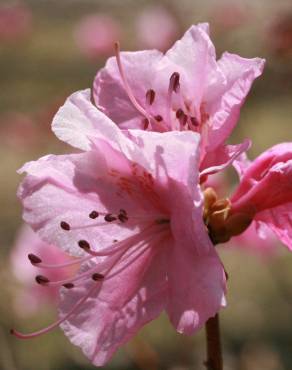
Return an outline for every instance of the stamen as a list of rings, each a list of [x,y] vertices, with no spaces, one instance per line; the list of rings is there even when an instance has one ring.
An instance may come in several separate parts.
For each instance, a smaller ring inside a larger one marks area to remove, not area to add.
[[[178,72],[175,72],[171,75],[168,89],[167,100],[167,107],[168,105],[167,114],[167,120],[169,125],[172,130],[174,130],[176,129],[175,124],[172,120],[171,116],[172,108],[172,98],[173,92],[177,93],[179,90],[179,86],[180,86],[179,82],[180,76]]]
[[[173,91],[177,93],[179,90],[180,85],[179,80],[180,82],[180,76],[178,72],[174,72],[171,76],[170,78],[169,89],[169,90]]]
[[[107,214],[106,216],[105,214],[104,220],[108,222],[112,222],[118,219],[117,218],[117,217],[111,214]]]
[[[90,218],[92,219],[96,219],[99,215],[100,214],[96,211],[92,211],[89,215]]]
[[[90,244],[85,240],[82,240],[78,241],[78,243],[79,247],[83,249],[90,250]]]
[[[163,121],[163,117],[161,115],[157,115],[154,117],[157,122],[159,122]]]
[[[60,226],[63,230],[68,231],[71,229],[70,225],[66,222],[65,221],[61,221],[60,224]]]
[[[150,121],[149,120],[148,118],[144,118],[142,121],[143,129],[146,130],[149,126]]]
[[[55,269],[71,267],[71,266],[78,265],[91,259],[93,257],[86,256],[86,257],[74,259],[74,260],[61,264],[49,264],[41,263],[37,264],[37,267],[47,269]]]
[[[190,120],[193,126],[194,125],[196,128],[199,124],[199,122],[196,117],[190,117]]]
[[[90,296],[97,288],[98,287],[94,284],[93,286],[84,297],[79,300],[73,307],[64,317],[60,319],[48,326],[43,329],[40,330],[29,334],[24,334],[13,329],[10,330],[10,333],[20,339],[30,339],[41,335],[47,333],[57,327],[65,321],[81,306]]]
[[[104,279],[104,275],[99,273],[96,273],[92,274],[92,279],[95,281],[99,281]]]
[[[184,115],[184,113],[182,109],[180,107],[176,112],[176,118],[179,119]]]
[[[74,284],[72,283],[66,283],[62,285],[64,286],[62,287],[68,288],[66,289],[70,289],[74,288]]]
[[[152,89],[151,89],[147,91],[146,94],[146,101],[147,105],[152,105],[154,101],[155,97],[155,91]]]
[[[38,264],[42,262],[42,260],[37,256],[31,253],[29,255],[28,253],[28,258],[33,265],[36,264]]]
[[[51,281],[48,278],[42,275],[37,275],[35,278],[36,282],[41,285],[45,285],[49,283]]]
[[[119,212],[118,218],[122,223],[126,222],[128,219],[128,217],[126,211],[124,209],[120,209],[120,214]]]
[[[120,47],[118,42],[116,42],[115,45],[115,51],[117,63],[119,71],[122,81],[123,81],[125,90],[131,102],[136,109],[144,116],[149,119],[149,116],[146,111],[138,102],[133,94],[125,75],[120,56]]]

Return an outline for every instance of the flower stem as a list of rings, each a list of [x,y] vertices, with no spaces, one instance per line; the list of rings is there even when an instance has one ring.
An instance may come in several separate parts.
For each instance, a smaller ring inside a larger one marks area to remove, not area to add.
[[[207,352],[207,359],[205,363],[208,370],[223,370],[223,363],[221,345],[220,336],[219,315],[217,314],[211,318],[207,321],[205,326],[206,330]]]

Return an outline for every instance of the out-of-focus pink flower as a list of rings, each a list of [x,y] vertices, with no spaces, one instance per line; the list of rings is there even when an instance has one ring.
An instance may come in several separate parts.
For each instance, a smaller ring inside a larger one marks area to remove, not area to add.
[[[36,233],[31,230],[28,226],[23,226],[19,233],[15,244],[11,252],[11,264],[13,273],[22,285],[22,290],[15,302],[15,309],[20,316],[23,316],[35,313],[39,309],[41,305],[49,304],[53,305],[57,303],[59,295],[59,286],[52,286],[45,289],[35,282],[34,277],[38,274],[42,275],[44,274],[50,279],[54,280],[65,279],[68,275],[68,270],[61,269],[34,267],[29,261],[28,256],[34,255],[43,260],[53,264],[62,264],[68,262],[70,258],[58,248],[54,246],[42,241]]]
[[[52,282],[44,276],[38,281],[43,285],[66,285],[67,289],[63,289],[59,320],[47,328],[35,333],[24,335],[18,332],[12,332],[20,338],[31,338],[60,325],[73,343],[81,347],[95,365],[103,365],[121,345],[127,341],[144,325],[165,310],[178,332],[190,334],[197,330],[225,304],[225,276],[223,267],[208,236],[202,217],[203,197],[198,183],[199,147],[200,135],[190,132],[169,132],[164,134],[133,130],[131,140],[106,116],[95,108],[83,110],[84,117],[80,116],[84,102],[91,94],[87,90],[85,100],[79,100],[80,106],[68,105],[62,110],[63,120],[68,122],[86,118],[100,126],[94,138],[88,137],[86,145],[91,142],[91,149],[80,154],[57,156],[50,155],[24,165],[21,171],[28,173],[19,190],[19,196],[23,203],[25,221],[32,225],[43,239],[76,256],[82,264],[80,271],[69,280]],[[85,141],[86,120],[84,127],[81,123],[66,140],[82,146]]]
[[[0,117],[0,130],[1,140],[2,144],[6,145],[11,148],[15,150],[22,150],[35,145],[38,141],[40,132],[35,124],[34,120],[30,115],[18,112],[9,112],[3,113]]]
[[[93,98],[97,107],[107,115],[123,129],[137,128],[152,131],[165,132],[171,130],[190,130],[201,133],[201,170],[208,167],[221,164],[244,149],[240,146],[231,148],[223,145],[232,131],[238,120],[240,109],[248,93],[255,78],[261,74],[264,66],[264,60],[259,58],[249,59],[226,53],[217,61],[214,47],[210,39],[208,24],[200,24],[190,28],[181,39],[165,54],[155,50],[119,53],[118,48],[116,58],[110,58],[103,69],[99,71],[95,79],[93,89]],[[209,163],[211,157],[214,163]]]
[[[254,221],[265,225],[276,234],[277,237],[290,249],[292,249],[292,171],[292,143],[283,143],[273,147],[262,154],[252,162],[250,163],[244,158],[235,164],[241,176],[240,184],[231,198],[231,213],[249,215]]]
[[[0,5],[0,42],[7,42],[16,41],[24,38],[31,32],[32,28],[32,16],[30,10],[23,4],[17,4],[15,5]]]
[[[136,21],[136,36],[138,44],[141,48],[153,49],[157,49],[163,51],[167,50],[173,43],[177,38],[179,34],[179,29],[178,24],[176,20],[173,15],[162,6],[157,5],[147,8],[145,8],[141,14],[137,16]]]
[[[284,57],[292,54],[292,13],[278,15],[273,23],[267,33],[268,36],[266,42],[268,49],[272,51],[276,55]]]
[[[104,56],[108,56],[112,54],[114,50],[114,44],[120,37],[120,28],[117,22],[111,17],[107,15],[103,14],[98,14],[94,15],[85,16],[76,27],[75,32],[75,39],[78,46],[82,53],[84,53],[87,57],[91,59],[95,59]]]
[[[251,15],[246,6],[242,2],[238,2],[227,0],[229,1],[222,1],[213,7],[210,16],[213,21],[214,27],[219,31],[231,31],[237,28],[246,23],[246,21],[250,19]]]

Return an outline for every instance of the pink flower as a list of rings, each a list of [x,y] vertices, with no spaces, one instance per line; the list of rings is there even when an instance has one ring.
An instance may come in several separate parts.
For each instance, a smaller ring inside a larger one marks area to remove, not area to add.
[[[91,59],[95,59],[102,56],[107,56],[112,54],[115,42],[119,39],[120,35],[120,28],[117,22],[111,17],[107,15],[103,14],[96,14],[94,15],[85,16],[76,27],[75,32],[75,39],[78,46],[81,51],[86,56]]]
[[[32,16],[30,10],[22,4],[23,5],[0,5],[0,41],[5,42],[16,41],[22,39],[30,33],[32,28]]]
[[[258,221],[256,222],[252,222],[244,232],[239,235],[232,238],[230,242],[224,245],[228,249],[240,248],[242,251],[246,251],[255,255],[263,259],[267,259],[273,256],[278,252],[277,243],[275,236],[265,225]],[[231,187],[227,180],[224,172],[220,172],[208,177],[207,181],[203,184],[205,189],[210,188],[214,189],[219,198],[224,199],[230,192]],[[235,161],[235,165],[238,166],[239,161]]]
[[[150,131],[166,132],[172,130],[189,130],[201,133],[201,169],[209,167],[204,163],[211,153],[215,161],[212,165],[219,164],[222,156],[229,158],[230,154],[228,148],[224,144],[238,120],[241,107],[248,93],[255,78],[261,74],[264,66],[264,60],[259,58],[250,59],[242,58],[234,54],[224,53],[222,57],[217,61],[214,47],[209,37],[209,28],[207,23],[191,27],[179,41],[164,54],[155,50],[119,53],[118,48],[116,58],[110,58],[103,69],[99,71],[95,79],[93,89],[93,98],[96,106],[112,119],[122,129],[138,128]]]
[[[83,115],[91,118],[99,127],[88,151],[78,154],[57,156],[49,155],[36,161],[25,164],[21,171],[28,173],[19,190],[19,195],[24,207],[24,218],[39,234],[46,241],[77,257],[82,266],[79,272],[70,279],[52,282],[44,276],[39,282],[43,285],[66,285],[67,289],[62,288],[62,300],[59,308],[61,317],[57,322],[38,332],[26,335],[13,331],[19,338],[30,338],[46,332],[59,325],[74,344],[80,346],[95,365],[103,365],[121,345],[127,341],[144,325],[165,310],[179,333],[191,334],[198,329],[225,304],[225,276],[223,267],[208,236],[202,217],[203,198],[198,184],[199,146],[200,135],[190,132],[171,132],[162,134],[135,130],[129,132],[131,139],[124,135],[110,119],[93,107],[83,111]],[[88,127],[81,125],[67,137],[67,142],[86,146],[90,145],[85,133]],[[63,109],[64,120],[68,119],[73,125],[79,117],[80,111],[73,105]]]
[[[35,283],[34,278],[37,272],[40,275],[46,274],[48,278],[54,280],[65,279],[68,275],[68,271],[61,269],[47,269],[39,267],[42,263],[38,263],[38,267],[37,270],[29,261],[27,257],[34,261],[34,256],[38,256],[41,260],[46,260],[53,264],[62,264],[68,262],[69,259],[67,255],[58,248],[54,246],[42,241],[35,232],[34,232],[26,225],[21,228],[14,246],[11,252],[11,265],[13,273],[22,285],[22,291],[18,296],[15,303],[15,307],[19,315],[23,316],[32,314],[38,310],[41,305],[50,304],[56,304],[59,296],[59,287],[55,286],[48,287],[48,290]]]
[[[241,235],[252,223],[258,234],[262,238],[267,237],[266,229],[272,230],[281,241],[292,250],[291,212],[292,206],[292,143],[283,143],[275,146],[263,153],[254,162],[249,162],[246,157],[242,155],[240,160],[233,162],[241,177],[240,183],[230,199],[216,199],[216,195],[211,188],[205,190],[205,204],[204,217],[213,240],[216,243],[228,241],[233,236]]]
[[[141,14],[137,16],[136,21],[136,36],[140,47],[144,48],[163,50],[161,51],[167,50],[176,39],[179,33],[178,24],[175,18],[163,7],[159,5],[149,7],[143,10]]]
[[[267,48],[274,54],[279,57],[283,57],[283,58],[291,56],[292,48],[292,15],[291,10],[282,14],[278,14],[275,18],[273,22],[269,26],[266,33],[266,40],[265,40]]]
[[[235,164],[241,176],[240,184],[231,198],[231,212],[235,214],[244,214],[248,215],[254,219],[257,224],[259,222],[265,225],[274,232],[279,239],[292,250],[292,221],[291,217],[292,207],[292,143],[283,143],[275,146],[263,153],[250,164],[245,158]]]

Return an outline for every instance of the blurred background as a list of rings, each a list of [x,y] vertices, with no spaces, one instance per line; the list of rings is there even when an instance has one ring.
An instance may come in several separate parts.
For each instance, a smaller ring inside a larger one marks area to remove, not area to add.
[[[163,0],[54,0],[8,1],[0,0],[0,169],[0,279],[1,289],[0,312],[0,370],[89,370],[94,368],[80,352],[66,338],[60,330],[32,341],[19,341],[9,335],[9,329],[13,327],[31,331],[52,322],[56,316],[55,295],[45,296],[36,285],[24,251],[40,248],[27,230],[21,230],[21,209],[15,194],[21,177],[15,172],[25,161],[35,159],[44,154],[71,151],[56,139],[50,130],[50,123],[57,109],[72,92],[91,86],[95,74],[113,52],[113,41],[120,40],[122,50],[157,48],[164,51],[192,24],[205,21],[210,22],[212,39],[216,47],[218,58],[224,50],[246,57],[263,57],[268,60],[263,76],[256,81],[242,110],[240,121],[230,142],[236,143],[249,136],[254,143],[249,155],[253,158],[268,147],[279,142],[292,140],[292,0],[252,0]],[[292,368],[292,255],[272,238],[255,244],[251,234],[218,248],[229,276],[228,307],[221,313],[222,337],[226,370],[279,370]],[[179,370],[202,369],[205,356],[204,331],[192,337],[177,335],[164,315],[150,324],[115,356],[105,369]],[[216,185],[227,195],[237,178],[231,173],[225,179],[219,178]]]

